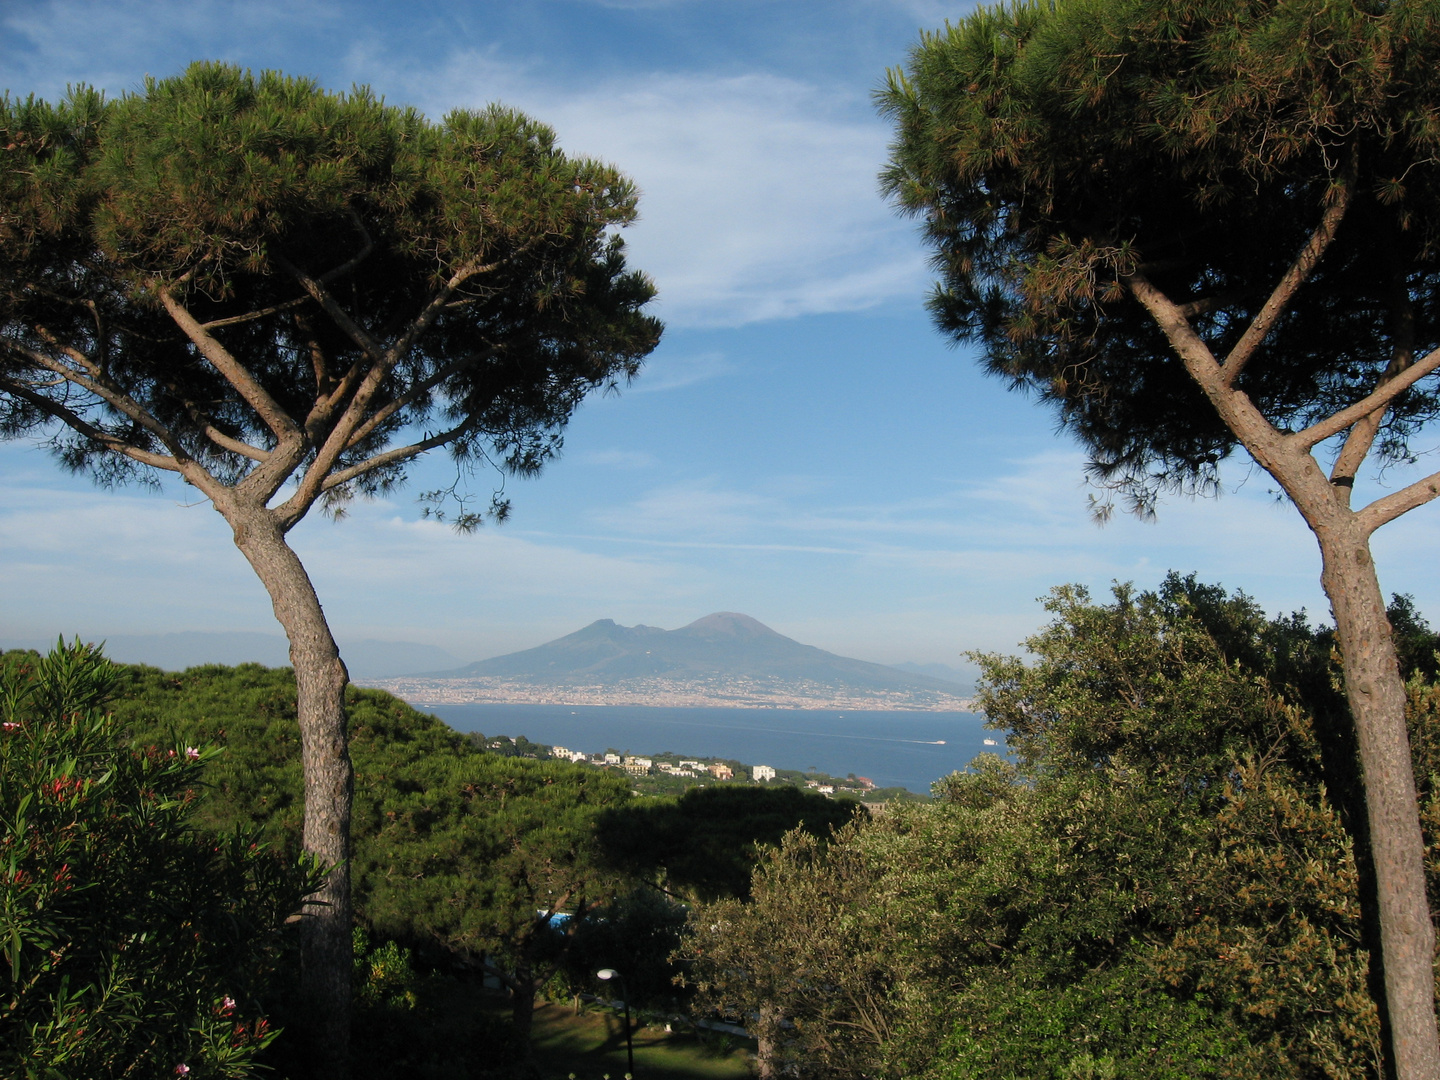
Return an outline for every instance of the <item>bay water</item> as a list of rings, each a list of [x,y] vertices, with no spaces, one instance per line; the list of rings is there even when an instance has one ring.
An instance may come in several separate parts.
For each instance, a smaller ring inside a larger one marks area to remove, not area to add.
[[[932,782],[966,766],[979,752],[1005,753],[1000,735],[984,728],[982,716],[964,712],[879,711],[505,704],[415,704],[458,731],[511,736],[593,754],[612,749],[641,756],[669,751],[686,756],[727,758],[784,769],[813,770],[839,777],[852,773],[870,778],[879,787],[901,787],[928,795]],[[1000,745],[985,746],[985,739],[996,740]]]

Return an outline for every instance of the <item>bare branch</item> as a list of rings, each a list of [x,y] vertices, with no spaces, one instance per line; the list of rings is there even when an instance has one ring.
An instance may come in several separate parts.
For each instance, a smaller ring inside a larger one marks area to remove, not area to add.
[[[350,220],[360,234],[362,241],[362,248],[357,254],[345,263],[327,272],[319,279],[321,283],[327,284],[349,273],[373,252],[374,246],[373,240],[358,214],[353,209],[349,211]]]
[[[1179,307],[1142,275],[1137,273],[1125,279],[1125,284],[1153,317],[1183,361],[1187,371],[1206,395],[1224,423],[1261,467],[1277,477],[1293,474],[1295,449],[1265,417],[1246,394],[1232,386],[1225,378],[1222,367],[1215,361],[1214,354],[1196,332]],[[1301,454],[1308,459],[1308,449]]]
[[[314,482],[310,479],[315,473],[315,465],[310,468],[296,493],[275,510],[284,528],[288,529],[302,518],[319,495],[341,486],[374,469],[408,460],[452,441],[464,431],[464,424],[406,446],[389,449],[348,467],[327,475],[321,474]]]
[[[1440,348],[1437,348],[1390,380],[1379,385],[1373,392],[1354,404],[1307,428],[1287,436],[1287,441],[1308,450],[1324,440],[1344,431],[1364,418],[1387,406],[1393,399],[1427,375],[1440,368]]]
[[[418,400],[445,380],[475,361],[473,355],[447,365],[434,372],[427,378],[416,384],[408,391],[374,412],[352,432],[347,445],[353,445],[363,440],[374,430],[397,412]]]
[[[162,303],[173,319],[217,371],[237,390],[247,403],[261,418],[280,441],[298,440],[304,437],[294,421],[259,383],[242,364],[196,321],[186,308],[166,289],[160,289],[159,294]]]
[[[507,258],[488,264],[480,264],[475,259],[462,265],[435,295],[391,348],[390,358],[393,364],[407,354],[414,344],[448,305],[455,291],[470,278],[493,271],[523,253],[523,248]]]
[[[209,321],[199,325],[204,331],[238,324],[254,320],[295,308],[312,300],[307,295],[273,306],[248,313],[244,315]]]
[[[191,406],[187,406],[199,428],[206,438],[222,449],[260,463],[269,461],[271,453],[228,435],[211,424],[203,422]]]
[[[1381,526],[1411,510],[1435,499],[1440,493],[1440,470],[1428,476],[1382,498],[1376,500],[1357,512],[1357,517],[1362,528],[1368,533],[1372,533]]]
[[[479,265],[472,261],[461,267],[431,299],[402,336],[373,365],[365,375],[344,413],[318,451],[315,460],[296,494],[296,498],[311,503],[325,488],[321,486],[324,478],[347,447],[353,445],[357,432],[365,421],[365,413],[383,381],[440,313],[455,290],[472,276],[488,271],[501,264]],[[329,299],[329,294],[317,281],[312,283],[317,294]],[[343,310],[331,301],[336,310]]]
[[[1209,396],[1228,389],[1221,377],[1221,368],[1213,353],[1191,324],[1183,309],[1152,284],[1143,273],[1138,272],[1123,279],[1125,284],[1152,316],[1186,366],[1187,370]]]
[[[186,474],[182,463],[173,457],[142,450],[92,424],[74,411],[23,384],[0,375],[0,386],[6,393],[26,401],[50,417],[65,424],[86,438],[110,450],[123,454],[139,463],[165,471]]]
[[[329,392],[317,396],[316,402],[307,415],[305,421],[306,430],[313,441],[319,442],[319,434],[338,406],[345,402],[360,380],[365,369],[358,363],[354,363]],[[317,387],[320,380],[317,373]]]
[[[78,365],[93,376],[101,374],[101,367],[82,351],[62,342],[44,326],[38,325],[34,327],[37,334],[52,347],[60,351]],[[37,358],[40,354],[30,354],[33,358]]]
[[[301,270],[282,255],[277,254],[275,258],[278,265],[293,277],[326,312],[341,330],[348,336],[375,362],[381,361],[384,356],[384,351],[380,344],[364,330],[334,298],[326,288],[323,279],[314,278]]]
[[[367,472],[379,467],[410,459],[429,450],[447,444],[464,431],[464,425],[459,425],[454,428],[403,447],[393,448],[371,456],[363,461],[327,476],[322,485],[322,490],[327,491],[344,484]]]
[[[70,368],[46,355],[10,342],[9,347],[33,363],[55,374],[66,382],[93,395],[148,431],[167,447],[176,460],[186,460],[189,456],[173,433],[147,410],[122,390],[103,378]],[[76,355],[76,351],[67,349],[66,355]]]
[[[1297,257],[1236,345],[1227,356],[1222,367],[1222,378],[1226,386],[1233,386],[1237,377],[1288,306],[1295,293],[1308,278],[1331,243],[1350,204],[1358,165],[1358,144],[1352,151],[1340,184],[1336,186],[1320,221]]]
[[[504,258],[490,263],[472,260],[461,265],[430,299],[400,337],[387,349],[382,351],[378,342],[356,323],[330,293],[323,280],[313,278],[280,255],[276,260],[298,280],[336,322],[371,358],[372,366],[365,374],[339,421],[319,449],[297,492],[285,505],[309,506],[324,491],[334,487],[324,479],[346,448],[353,445],[361,426],[366,423],[365,413],[383,381],[445,309],[458,289],[471,278],[488,273],[518,258],[540,241],[539,235]],[[373,430],[375,423],[366,424],[366,431]]]

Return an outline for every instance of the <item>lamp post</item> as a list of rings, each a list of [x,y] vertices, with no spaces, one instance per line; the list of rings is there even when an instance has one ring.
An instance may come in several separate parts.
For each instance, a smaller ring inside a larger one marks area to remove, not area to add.
[[[631,1034],[631,1023],[628,996],[628,990],[622,975],[614,969],[606,968],[596,972],[598,978],[603,981],[617,980],[621,983],[624,1006],[624,1015],[627,1055],[628,1075],[633,1079],[635,1075]]]

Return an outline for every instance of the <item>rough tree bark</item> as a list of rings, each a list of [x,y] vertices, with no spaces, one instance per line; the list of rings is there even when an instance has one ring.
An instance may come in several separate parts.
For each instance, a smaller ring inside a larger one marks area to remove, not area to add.
[[[771,1006],[763,1006],[760,1010],[755,1029],[757,1043],[756,1074],[759,1080],[779,1080],[783,1070],[780,1060],[780,1038],[781,1018],[777,1009]]]
[[[302,991],[315,1028],[313,1042],[324,1051],[316,1066],[323,1076],[347,1076],[352,972],[350,838],[353,781],[344,698],[348,674],[312,583],[270,511],[264,507],[241,507],[228,502],[216,507],[232,527],[236,544],[268,591],[276,618],[286,631],[297,687],[297,718],[301,737],[304,787],[303,848],[328,871],[322,888],[307,898],[301,924]]]
[[[1383,956],[1383,974],[1395,1064],[1399,1076],[1440,1077],[1440,1049],[1435,1038],[1434,983],[1434,929],[1429,910],[1424,872],[1424,848],[1405,717],[1405,693],[1381,589],[1365,535],[1351,522],[1341,522],[1336,527],[1311,523],[1323,555],[1322,581],[1334,615],[1349,706],[1354,719],[1364,784]]]

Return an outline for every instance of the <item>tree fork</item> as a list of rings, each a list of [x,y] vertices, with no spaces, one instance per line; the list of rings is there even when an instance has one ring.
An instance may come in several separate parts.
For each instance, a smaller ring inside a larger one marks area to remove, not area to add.
[[[270,595],[275,615],[286,631],[297,688],[297,719],[301,738],[304,786],[303,849],[328,871],[322,888],[307,898],[301,924],[302,994],[316,1024],[310,1041],[318,1074],[336,1080],[348,1076],[352,958],[350,835],[353,783],[344,696],[349,677],[310,578],[268,509],[219,509],[233,529],[236,542]]]

